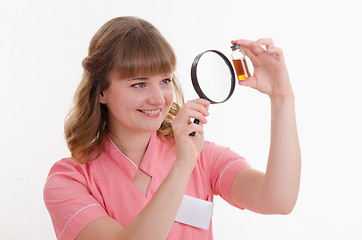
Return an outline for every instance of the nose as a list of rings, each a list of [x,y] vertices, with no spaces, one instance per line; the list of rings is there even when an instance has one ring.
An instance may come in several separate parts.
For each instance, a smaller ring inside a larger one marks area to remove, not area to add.
[[[149,103],[153,105],[161,105],[165,104],[165,101],[163,89],[160,89],[162,88],[158,86],[154,86],[150,92],[150,95],[148,99],[149,99]]]

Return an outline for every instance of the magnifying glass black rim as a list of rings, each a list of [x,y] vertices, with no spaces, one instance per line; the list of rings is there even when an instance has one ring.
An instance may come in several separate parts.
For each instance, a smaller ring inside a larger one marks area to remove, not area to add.
[[[216,50],[207,50],[197,55],[194,60],[192,64],[191,71],[191,78],[193,86],[195,90],[199,97],[207,100],[211,103],[214,104],[218,103],[222,103],[228,100],[232,95],[234,91],[235,87],[235,77],[234,70],[232,65],[226,56],[220,52]],[[207,53],[208,52],[212,52],[218,54],[224,61],[227,65],[229,69],[231,77],[231,85],[230,90],[228,95],[224,100],[220,101],[214,101],[207,97],[203,91],[202,91],[198,81],[197,74],[197,66],[199,61],[203,54]]]

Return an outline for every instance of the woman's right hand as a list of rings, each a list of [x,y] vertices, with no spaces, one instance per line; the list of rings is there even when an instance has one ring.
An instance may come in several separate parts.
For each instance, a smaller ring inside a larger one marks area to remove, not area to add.
[[[177,157],[176,161],[180,161],[180,163],[187,164],[193,169],[196,163],[196,161],[202,149],[204,142],[204,136],[203,125],[207,123],[206,116],[210,115],[208,111],[210,103],[207,100],[201,99],[196,99],[187,102],[183,105],[173,120],[171,124],[173,129],[176,148],[177,153]],[[191,121],[191,118],[198,119],[201,123],[196,124]],[[189,133],[196,132],[195,136],[190,136]]]

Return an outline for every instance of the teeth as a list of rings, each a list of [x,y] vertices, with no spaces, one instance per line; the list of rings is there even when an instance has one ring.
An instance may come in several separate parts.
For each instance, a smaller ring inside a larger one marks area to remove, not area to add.
[[[161,110],[141,110],[142,112],[147,114],[154,115],[158,114],[160,111]]]

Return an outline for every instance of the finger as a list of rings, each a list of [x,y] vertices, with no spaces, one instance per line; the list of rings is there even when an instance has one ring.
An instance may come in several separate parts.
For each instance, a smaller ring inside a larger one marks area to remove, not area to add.
[[[189,120],[190,118],[199,120],[201,123],[206,124],[208,122],[205,116],[205,115],[202,114],[202,113],[195,111],[190,111],[189,114]]]
[[[261,45],[258,41],[254,41],[251,46],[252,47],[250,47],[253,52],[257,55],[262,54],[266,52],[266,50],[267,49],[263,48],[262,43]]]
[[[243,50],[247,48],[251,51],[256,55],[260,54],[265,52],[265,50],[257,41],[253,41],[245,39],[240,39],[236,40],[231,40],[232,44],[239,44],[242,48],[243,46]]]
[[[265,45],[266,49],[267,50],[272,47],[274,47],[274,43],[272,39],[270,38],[261,38],[262,39],[258,39],[256,42],[262,46],[263,45]]]
[[[207,123],[206,116],[209,114],[205,115],[202,112],[188,108],[184,108],[184,106],[181,111],[179,111],[175,118],[172,120],[171,124],[173,128],[181,128],[192,123],[191,119],[197,119],[202,123],[206,124]]]
[[[196,99],[189,101],[190,102],[194,102],[202,105],[206,107],[207,107],[211,104],[210,103],[208,100],[202,98]]]
[[[278,59],[276,60],[284,60],[284,55],[282,49],[275,46],[274,41],[270,38],[263,38],[256,41],[262,45],[265,45],[267,52],[267,53],[272,54]]]
[[[173,128],[174,134],[178,136],[184,136],[188,135],[193,136],[196,134],[190,135],[190,134],[194,132],[203,133],[203,125],[205,124],[201,123],[197,124],[192,122],[190,122],[186,125]]]
[[[244,86],[254,88],[256,88],[256,81],[254,75],[253,77],[247,78],[248,79],[238,81],[238,83],[240,86]]]
[[[255,62],[257,60],[257,56],[251,49],[243,47],[244,46],[240,46],[240,48],[249,59],[253,62]]]
[[[277,59],[279,60],[283,60],[284,58],[283,50],[281,48],[275,47],[271,47],[268,49],[268,53],[273,54],[274,54]]]
[[[252,45],[252,41],[244,39],[240,39],[236,40],[232,40],[231,42],[234,46],[236,44],[240,45],[240,48],[243,53],[253,62],[256,60],[257,55],[253,52],[252,53],[251,49],[248,47]]]
[[[186,109],[190,109],[195,111],[199,111],[200,112],[206,116],[210,115],[209,114],[208,110],[209,108],[210,102],[206,100],[202,99],[195,99],[197,100],[188,101],[186,104],[185,103],[183,108],[186,110]]]
[[[241,41],[236,41],[240,43],[239,45],[245,47],[243,48],[248,48],[256,55],[260,54],[265,53],[265,49],[261,46],[263,45],[258,42],[259,41],[254,41],[242,39],[239,40]]]
[[[254,41],[243,39],[240,39],[236,40],[232,40],[231,43],[234,44],[238,44],[240,45],[240,49],[244,52],[247,57],[249,57],[252,62],[257,61],[257,57],[259,53],[260,54],[265,53],[265,49],[256,41]]]
[[[193,123],[191,124],[185,128],[185,132],[188,134],[195,132],[196,133],[202,135],[204,134],[204,129],[202,124],[198,125]]]
[[[238,40],[233,40],[230,42],[234,45],[236,44],[245,46],[249,47],[252,46],[252,45],[254,41],[245,39],[236,39]]]

